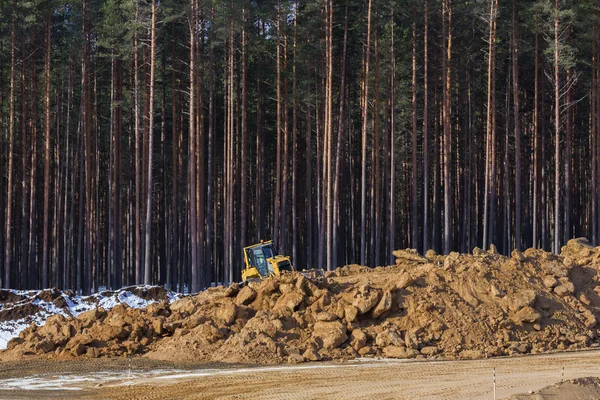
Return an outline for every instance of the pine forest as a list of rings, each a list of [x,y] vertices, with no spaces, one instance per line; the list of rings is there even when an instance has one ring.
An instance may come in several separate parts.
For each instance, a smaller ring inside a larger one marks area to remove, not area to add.
[[[281,254],[289,255],[296,269],[332,269],[349,264],[380,266],[394,264],[393,250],[407,248],[446,254],[494,246],[503,254],[534,247],[558,253],[569,238],[586,237],[596,246],[600,242],[600,6],[594,0],[85,0],[0,0],[0,287],[24,289],[55,287],[84,293],[136,284],[155,284],[193,293],[216,283],[241,281],[244,246],[272,239]]]

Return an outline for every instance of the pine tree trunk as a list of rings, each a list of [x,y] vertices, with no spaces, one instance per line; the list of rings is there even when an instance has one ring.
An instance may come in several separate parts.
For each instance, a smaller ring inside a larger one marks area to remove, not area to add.
[[[442,65],[443,81],[444,88],[443,97],[443,116],[444,146],[443,150],[444,156],[444,253],[448,255],[452,247],[452,215],[451,196],[453,192],[451,185],[451,149],[452,145],[451,130],[451,68],[452,42],[452,0],[443,0],[444,12],[447,15],[443,19],[445,25],[444,34],[444,40]]]
[[[495,61],[497,4],[497,0],[490,0],[489,39],[488,43],[487,100],[486,135],[486,158],[484,200],[483,244],[483,248],[487,249],[491,242],[493,235],[492,231],[493,211],[496,205],[492,202],[493,196],[492,194],[495,189],[493,182],[495,181],[494,177],[496,173],[494,162],[494,145],[495,135],[494,131],[495,125]]]
[[[314,261],[313,254],[313,246],[314,242],[313,235],[313,206],[312,167],[312,143],[311,139],[312,133],[310,106],[310,102],[306,100],[305,124],[306,134],[305,132],[306,160],[306,174],[305,178],[306,200],[305,216],[307,225],[306,228],[307,235],[306,242],[306,268],[311,269]]]
[[[242,72],[241,125],[241,150],[240,155],[241,159],[240,174],[241,183],[240,184],[240,207],[241,211],[240,220],[240,232],[241,230],[240,243],[241,246],[247,246],[247,232],[248,210],[247,201],[248,203],[247,187],[248,157],[247,153],[248,145],[248,87],[248,66],[247,43],[246,31],[245,27],[246,23],[246,9],[244,8],[242,12],[242,25],[241,40],[242,52],[241,56],[242,60]]]
[[[597,160],[596,145],[595,143],[597,139],[595,107],[596,95],[596,51],[594,46],[592,61],[592,82],[590,94],[590,107],[591,111],[590,120],[590,148],[592,164],[591,180],[591,220],[588,224],[588,229],[591,233],[592,245],[596,246],[597,240],[597,211],[596,207],[597,167]]]
[[[504,254],[510,254],[510,235],[511,227],[510,208],[509,173],[509,159],[508,155],[509,151],[510,121],[511,72],[509,68],[506,81],[506,97],[504,110],[505,110],[504,120],[506,121],[505,126],[505,136],[503,168],[503,177],[502,186],[504,210],[503,209],[502,238],[501,248]]]
[[[227,177],[226,181],[227,191],[227,216],[226,221],[228,221],[225,257],[226,283],[232,282],[234,278],[233,252],[234,232],[234,152],[234,80],[234,26],[233,15],[230,19],[229,36],[228,69],[229,76],[227,83],[228,94],[227,98],[228,102],[228,147],[226,163]],[[233,1],[231,4],[231,12],[233,12]]]
[[[49,278],[49,224],[50,172],[50,78],[51,39],[52,12],[49,11],[47,16],[46,29],[46,49],[44,69],[45,81],[45,111],[44,134],[44,196],[43,235],[43,242],[42,277],[41,288],[48,288]]]
[[[537,10],[538,8],[538,1],[536,0],[535,31],[535,40],[534,93],[533,135],[534,139],[533,174],[533,188],[532,227],[532,248],[539,248],[539,238],[538,234],[539,228],[539,223],[540,185],[540,179],[539,144],[540,140],[539,135],[539,93],[541,89],[539,83],[539,19]]]
[[[555,177],[554,200],[554,240],[553,253],[558,254],[560,250],[561,237],[560,220],[560,103],[559,58],[559,0],[555,0],[554,33],[554,94],[555,98],[554,111],[555,139]]]
[[[155,0],[152,0],[151,7],[151,30],[150,53],[150,64],[149,101],[148,124],[148,149],[147,182],[147,191],[145,223],[145,243],[144,247],[145,251],[144,282],[147,286],[152,283],[152,269],[153,263],[151,243],[152,221],[153,171],[152,173],[153,159],[154,101],[155,62],[156,24],[156,5]]]
[[[10,80],[10,96],[9,101],[10,105],[9,118],[9,136],[8,169],[6,215],[6,238],[4,260],[4,278],[2,287],[9,288],[13,287],[11,278],[12,272],[12,216],[13,188],[14,158],[14,140],[15,106],[15,38],[16,0],[13,0],[11,12],[11,57]]]
[[[115,87],[115,52],[114,49],[111,53],[111,69],[110,92],[110,117],[109,144],[110,142],[109,157],[108,186],[108,210],[107,233],[106,237],[107,243],[106,256],[107,260],[106,265],[106,285],[109,290],[112,286],[112,278],[114,263],[114,215],[114,156],[114,149],[115,145],[114,140],[114,109],[115,103],[114,99]]]
[[[138,33],[136,28],[134,32],[133,47],[133,55],[134,61],[133,65],[134,85],[134,125],[135,147],[135,205],[134,209],[135,219],[135,277],[134,281],[137,284],[141,283],[143,278],[142,273],[142,254],[141,231],[141,215],[142,211],[141,204],[141,183],[141,159],[140,155],[141,149],[140,136],[139,97],[140,93],[139,86],[139,52]],[[136,2],[135,13],[135,21],[138,22],[139,10]]]
[[[340,205],[340,176],[342,175],[341,166],[342,150],[344,134],[344,119],[345,101],[346,97],[345,92],[346,65],[347,49],[348,25],[348,0],[346,0],[345,8],[344,27],[344,33],[342,57],[341,68],[340,96],[338,116],[338,134],[336,148],[336,152],[333,191],[334,189],[333,210],[334,225],[333,228],[333,269],[338,267],[337,258],[339,254],[339,239],[338,239],[340,224],[340,217],[339,213]]]
[[[122,70],[122,60],[118,57],[115,61],[115,90],[114,99],[115,103],[113,120],[114,124],[113,132],[114,138],[114,190],[113,204],[114,208],[113,225],[114,233],[113,254],[114,288],[119,289],[122,285],[122,265],[122,202],[121,198],[122,184],[122,150],[122,125],[123,121],[122,116],[123,87],[122,82],[123,71]]]
[[[211,26],[209,60],[209,113],[208,136],[208,158],[207,191],[207,211],[206,230],[207,234],[206,243],[207,250],[204,261],[206,265],[212,267],[213,263],[213,249],[212,247],[214,239],[213,230],[213,220],[214,188],[215,184],[214,177],[214,137],[215,119],[214,68],[214,27]],[[212,269],[207,268],[206,280],[210,284],[213,279]],[[211,22],[215,19],[214,7],[211,11]]]
[[[521,236],[521,150],[520,113],[519,90],[518,57],[519,57],[518,46],[518,30],[517,26],[518,22],[518,18],[515,5],[515,0],[513,0],[512,8],[512,23],[513,27],[512,38],[513,41],[512,50],[513,98],[514,116],[515,154],[515,224],[514,228],[515,236],[515,248],[520,251],[522,247]]]
[[[27,142],[27,117],[20,118],[21,157],[21,221],[20,244],[20,257],[16,272],[21,278],[21,288],[28,289],[28,279],[29,271],[27,257],[28,253],[27,248],[28,233],[27,229],[28,191],[28,184],[27,186],[28,174],[27,161],[29,152]],[[20,82],[20,94],[21,100],[20,115],[27,116],[26,76],[25,63],[21,61]],[[25,47],[23,45],[21,59],[25,57]]]
[[[381,233],[382,229],[381,202],[382,171],[380,158],[381,148],[380,109],[380,92],[379,33],[377,26],[375,30],[374,49],[375,62],[374,69],[374,93],[373,112],[374,116],[373,133],[374,139],[373,148],[371,154],[375,172],[372,176],[372,184],[371,195],[372,199],[371,206],[371,218],[372,222],[371,243],[371,257],[372,261],[371,265],[374,267],[380,264],[381,259],[380,255]]]
[[[171,270],[166,273],[173,278],[173,286],[174,290],[183,291],[179,286],[179,277],[175,278],[177,274],[179,261],[178,255],[179,229],[179,219],[180,213],[178,205],[178,185],[179,175],[178,166],[179,148],[178,150],[179,125],[177,116],[178,112],[178,103],[179,95],[172,92],[172,161],[172,194],[170,212],[170,217],[171,255],[169,265]],[[171,80],[172,88],[175,89],[176,75],[175,41],[174,30],[174,23],[172,29],[172,72]]]
[[[425,0],[424,21],[424,61],[423,65],[424,77],[424,91],[423,120],[423,182],[424,182],[423,189],[423,254],[426,253],[429,247],[429,233],[428,229],[430,221],[429,220],[429,117],[428,113],[429,109],[428,98],[428,69],[429,57],[428,53],[429,9],[429,0]]]
[[[372,0],[368,0],[367,23],[367,33],[365,55],[365,63],[363,81],[363,91],[362,95],[363,99],[362,110],[362,127],[361,131],[362,141],[361,188],[361,253],[360,257],[361,265],[366,265],[366,211],[367,207],[366,198],[366,189],[367,181],[366,177],[367,171],[367,150],[368,102],[367,102],[369,82],[369,63],[370,47],[371,25],[371,12]]]
[[[36,191],[37,173],[37,95],[37,79],[38,73],[36,64],[32,62],[31,67],[30,91],[32,100],[29,104],[28,119],[28,123],[31,134],[31,140],[29,144],[31,151],[29,193],[29,209],[27,213],[28,225],[28,236],[27,243],[28,261],[25,265],[28,270],[28,288],[36,288],[38,284],[37,279],[36,239],[37,231],[37,195]]]
[[[287,73],[288,69],[287,58],[287,32],[284,32],[283,37],[283,69],[284,73],[283,84],[283,105],[282,109],[283,119],[282,127],[283,133],[283,152],[282,191],[281,197],[282,197],[280,214],[281,214],[279,241],[279,251],[283,254],[287,254],[287,248],[288,236],[287,232],[288,210],[288,193],[289,185],[288,181],[289,169],[289,147],[288,100],[288,82]]]
[[[396,176],[395,151],[395,129],[396,99],[395,95],[396,76],[395,43],[394,30],[395,26],[394,19],[394,12],[392,9],[391,34],[391,54],[392,68],[391,72],[390,105],[390,164],[389,197],[389,213],[388,236],[388,264],[393,265],[395,257],[393,255],[395,243],[396,216],[395,215],[395,182]],[[424,231],[424,244],[426,247],[426,229],[427,221],[425,218]],[[425,180],[425,187],[427,187],[427,180]],[[427,9],[428,0],[425,0]],[[428,85],[425,84],[425,91]],[[425,19],[427,22],[427,13]],[[424,208],[427,209],[427,203]],[[428,80],[425,77],[425,82]],[[425,58],[427,61],[427,54]],[[425,49],[427,48],[426,44]]]
[[[82,72],[82,79],[83,103],[82,108],[83,116],[84,157],[85,179],[85,194],[86,202],[84,224],[85,228],[84,239],[84,260],[83,283],[83,294],[90,294],[92,285],[93,261],[93,254],[94,210],[92,164],[92,110],[90,80],[90,48],[89,27],[87,11],[88,1],[84,0],[82,5],[83,31]]]
[[[200,288],[206,287],[206,267],[204,263],[206,248],[205,244],[206,200],[205,194],[206,182],[205,155],[204,110],[204,37],[205,39],[204,29],[205,23],[202,21],[197,23],[199,32],[197,36],[196,63],[196,86],[197,96],[196,105],[197,109],[196,114],[196,120],[197,124],[196,133],[196,145],[195,149],[196,153],[196,204],[197,210],[196,231],[198,247],[197,251],[199,274],[198,279]],[[197,1],[195,18],[200,21],[199,1]]]
[[[297,0],[294,0],[293,27],[294,25],[293,38],[293,56],[292,77],[293,81],[292,86],[292,168],[292,247],[292,260],[293,264],[298,265],[298,259],[297,248],[298,242],[297,209],[297,180],[298,170],[297,155],[298,151],[297,134],[297,78],[296,71],[297,49],[297,9],[298,5]],[[243,245],[246,242],[242,241]]]
[[[439,98],[439,85],[434,85],[434,107],[435,111],[434,126],[434,157],[435,161],[434,174],[434,186],[433,201],[434,205],[433,226],[433,247],[435,251],[439,253],[442,251],[441,234],[441,161],[440,124],[441,110]]]
[[[277,7],[277,20],[276,25],[277,33],[276,46],[277,44],[276,59],[276,121],[277,137],[276,160],[276,171],[275,194],[274,193],[275,205],[273,223],[274,223],[273,232],[273,241],[277,247],[283,238],[279,238],[281,208],[281,170],[282,142],[281,103],[281,26],[281,1],[278,0]]]
[[[596,44],[595,59],[596,60],[595,67],[595,91],[594,102],[595,106],[593,112],[595,116],[595,144],[594,148],[595,156],[594,160],[596,171],[596,182],[592,189],[592,196],[595,197],[596,205],[600,204],[600,188],[598,184],[598,174],[600,171],[600,65],[599,61],[600,49]],[[596,216],[595,220],[596,228],[596,242],[598,242],[600,234],[600,212],[596,211]],[[595,38],[598,39],[598,33],[596,33]]]
[[[190,202],[189,207],[190,223],[189,227],[190,231],[191,263],[191,293],[196,293],[201,289],[199,286],[199,272],[198,253],[197,230],[196,222],[197,218],[196,196],[197,196],[196,186],[197,182],[196,177],[196,106],[195,98],[196,86],[195,77],[196,79],[195,63],[196,59],[195,48],[197,26],[196,11],[196,0],[190,0],[191,11],[190,12],[190,45],[190,53],[189,76],[190,80],[189,97],[189,126],[190,134],[189,153],[190,157],[189,164],[189,188]]]
[[[328,152],[326,168],[327,168],[327,219],[326,250],[327,254],[326,259],[327,270],[330,271],[334,269],[333,260],[334,257],[333,252],[333,199],[334,195],[333,190],[333,94],[333,57],[332,53],[333,49],[333,9],[332,0],[328,0],[326,4],[327,12],[328,16],[327,21],[327,41],[326,45],[327,49],[327,105],[326,103],[327,111],[326,132],[325,136],[328,143]],[[343,94],[343,87],[341,91]]]
[[[543,100],[543,95],[541,100],[540,101],[541,106],[540,125],[540,135],[541,141],[540,145],[541,153],[541,211],[540,213],[542,217],[541,228],[541,248],[547,251],[550,250],[549,237],[550,207],[549,208],[550,200],[550,189],[549,182],[546,181],[547,170],[546,137],[546,122],[545,118],[546,114],[546,102]],[[540,74],[540,88],[543,94],[543,89],[545,86],[545,74]],[[540,66],[540,70],[544,72],[543,57],[541,59],[542,66]]]
[[[418,250],[418,188],[417,184],[418,180],[417,165],[418,163],[417,156],[417,72],[416,55],[417,57],[417,35],[416,31],[417,27],[416,14],[416,4],[413,4],[412,45],[412,77],[411,81],[412,91],[412,159],[411,178],[412,194],[411,217],[411,226],[412,230],[411,247]]]
[[[564,240],[567,241],[572,238],[573,192],[574,188],[573,183],[572,157],[573,145],[573,92],[571,82],[573,78],[573,71],[571,67],[567,72],[566,81],[568,86],[565,101],[567,106],[565,127],[566,132],[564,164],[565,194],[565,219]]]
[[[71,249],[73,241],[74,199],[74,183],[75,169],[71,163],[70,154],[70,114],[73,95],[72,74],[71,59],[69,58],[68,70],[66,128],[65,132],[66,150],[64,186],[64,205],[63,222],[65,226],[62,240],[63,256],[62,260],[59,264],[64,265],[63,272],[63,288],[72,288],[74,287],[69,268],[71,264]],[[69,193],[71,193],[71,200],[69,203],[69,212],[67,212],[67,204]],[[71,172],[69,174],[69,167]]]

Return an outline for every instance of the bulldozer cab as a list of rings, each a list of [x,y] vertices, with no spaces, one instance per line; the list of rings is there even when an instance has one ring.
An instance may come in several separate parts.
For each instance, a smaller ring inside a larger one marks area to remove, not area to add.
[[[294,270],[289,257],[278,254],[272,241],[258,243],[244,248],[244,252],[245,268],[242,272],[242,277],[243,281],[251,280],[262,279],[271,275],[280,275],[282,271],[292,271]]]

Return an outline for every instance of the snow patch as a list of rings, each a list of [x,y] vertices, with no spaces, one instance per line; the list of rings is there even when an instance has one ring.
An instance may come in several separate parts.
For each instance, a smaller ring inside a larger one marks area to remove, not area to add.
[[[99,384],[121,384],[126,385],[134,380],[139,380],[167,374],[182,373],[184,370],[169,370],[160,369],[149,371],[112,371],[100,372],[84,375],[37,375],[19,378],[0,380],[0,390],[21,390],[26,391],[49,390],[66,390],[75,391]]]
[[[31,324],[27,323],[23,318],[23,320],[11,321],[7,321],[0,323],[0,350],[6,349],[7,344],[12,338],[16,337],[25,329]]]

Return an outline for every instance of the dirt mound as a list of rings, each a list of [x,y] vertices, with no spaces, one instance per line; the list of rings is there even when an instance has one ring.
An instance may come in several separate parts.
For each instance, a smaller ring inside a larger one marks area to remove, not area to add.
[[[539,391],[521,395],[512,396],[511,399],[518,400],[528,400],[532,399],[541,400],[547,399],[558,400],[596,400],[600,398],[600,379],[596,377],[588,377],[584,378],[580,378],[567,381],[547,387]]]
[[[133,286],[122,289],[129,291],[134,295],[144,300],[151,301],[169,301],[171,297],[171,291],[167,290],[162,286]]]
[[[16,337],[26,328],[33,324],[39,326],[43,325],[48,318],[58,314],[64,317],[75,317],[84,312],[100,307],[108,309],[122,303],[134,308],[145,307],[152,303],[159,301],[170,302],[180,297],[172,292],[157,286],[132,286],[116,291],[106,291],[89,296],[79,296],[70,291],[62,291],[54,288],[38,291],[34,290],[30,291],[0,290],[0,349],[6,348],[8,341]]]
[[[30,302],[24,304],[17,307],[9,308],[0,310],[0,322],[15,321],[15,320],[26,319],[31,316],[39,313],[42,309],[37,305]]]
[[[389,267],[366,268],[354,265],[341,268],[324,276],[309,278],[297,273],[270,278],[243,286],[217,287],[172,303],[160,302],[139,310],[119,305],[110,310],[95,309],[73,318],[60,317],[49,319],[44,327],[29,327],[8,344],[8,350],[0,356],[5,359],[49,355],[59,358],[113,356],[141,354],[155,359],[244,363],[264,363],[297,362],[367,357],[412,358],[474,358],[576,349],[597,346],[597,318],[600,314],[600,287],[598,273],[600,266],[600,247],[594,248],[583,239],[569,241],[558,256],[539,250],[515,251],[510,258],[477,249],[471,254],[440,256],[430,251],[424,258],[413,251],[396,251],[397,264]]]
[[[4,289],[0,289],[0,303],[15,303],[25,299],[27,297],[24,295],[15,293],[15,291]]]

